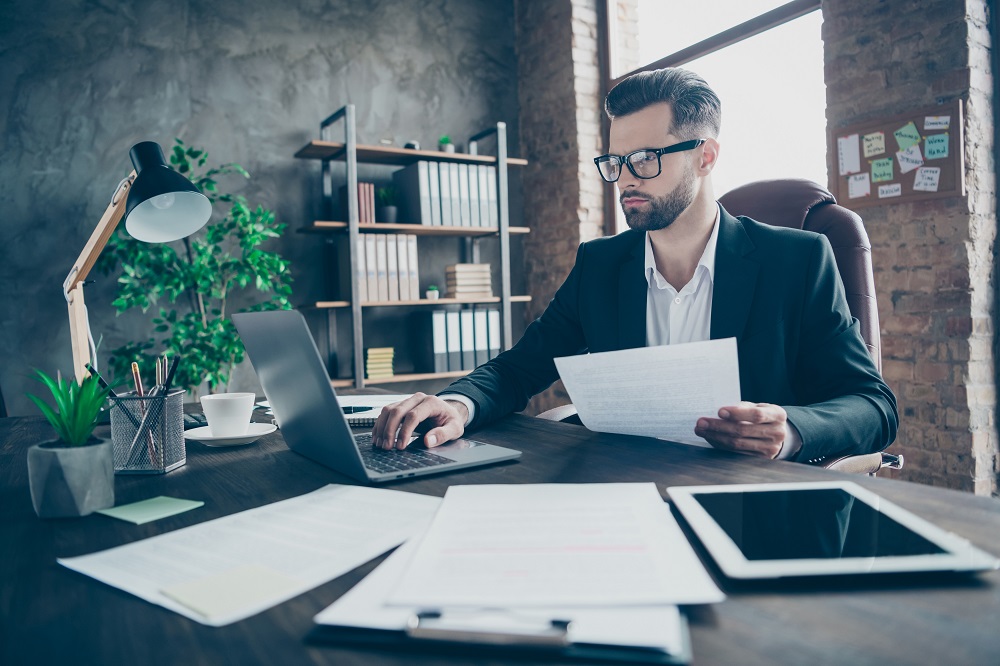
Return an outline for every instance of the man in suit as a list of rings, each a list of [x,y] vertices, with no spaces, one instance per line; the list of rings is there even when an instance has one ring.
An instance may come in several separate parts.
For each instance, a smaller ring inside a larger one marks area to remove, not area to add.
[[[738,345],[741,391],[744,401],[698,419],[691,429],[716,448],[773,458],[804,460],[838,454],[868,453],[886,448],[894,439],[899,421],[894,396],[880,376],[851,317],[830,245],[824,236],[804,231],[772,227],[747,218],[733,218],[715,200],[711,177],[719,157],[720,101],[698,75],[678,68],[638,73],[619,83],[608,95],[604,106],[611,120],[609,153],[595,159],[601,177],[616,184],[629,230],[616,236],[597,239],[580,245],[574,268],[543,313],[514,346],[436,396],[418,394],[383,411],[372,434],[377,446],[405,448],[416,425],[427,422],[424,444],[432,447],[461,436],[464,432],[524,408],[529,399],[559,378],[552,359],[567,355],[735,337]],[[670,409],[671,396],[665,395],[663,409]]]

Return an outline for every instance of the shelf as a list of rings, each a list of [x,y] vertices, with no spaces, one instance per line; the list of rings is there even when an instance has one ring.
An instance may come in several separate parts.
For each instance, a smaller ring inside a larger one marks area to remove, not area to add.
[[[432,300],[428,299],[397,301],[375,302],[361,302],[362,308],[377,307],[416,306],[454,304],[488,304],[500,302],[500,297],[495,297],[471,299],[441,298]],[[351,304],[347,301],[320,301],[308,307],[316,309],[326,309],[349,308]],[[531,302],[531,295],[511,296],[511,302]]]
[[[469,374],[472,370],[460,370],[447,372],[433,373],[411,374],[398,374],[391,377],[372,379],[365,379],[365,385],[385,384],[427,380],[457,378]],[[331,384],[336,388],[354,387],[353,378],[331,380]]]
[[[389,223],[359,224],[359,232],[364,233],[375,233],[410,234],[428,236],[483,236],[496,235],[500,230],[496,227],[446,226],[434,226],[415,224]],[[315,221],[310,225],[298,230],[302,233],[321,233],[342,232],[347,230],[348,222],[332,221]],[[529,227],[509,227],[507,231],[511,234],[526,234],[531,232]]]
[[[405,166],[421,160],[477,164],[496,164],[496,157],[485,155],[473,155],[461,153],[447,153],[439,151],[415,150],[386,146],[358,145],[356,150],[358,162]],[[319,140],[312,140],[295,154],[295,158],[327,160],[337,159],[345,155],[344,143]],[[527,160],[519,158],[507,158],[508,166],[527,166]]]

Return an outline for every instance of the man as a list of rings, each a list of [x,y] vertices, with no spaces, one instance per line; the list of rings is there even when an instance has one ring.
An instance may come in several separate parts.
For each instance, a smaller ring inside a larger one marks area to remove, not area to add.
[[[716,202],[710,177],[718,159],[721,107],[718,97],[699,76],[679,68],[633,74],[608,94],[604,108],[611,119],[609,154],[595,159],[602,178],[616,184],[630,231],[581,244],[574,268],[539,319],[532,323],[516,345],[436,396],[418,394],[383,411],[372,433],[376,446],[405,448],[415,427],[426,421],[425,445],[433,447],[526,406],[529,399],[559,378],[552,359],[574,354],[737,337],[742,402],[697,420],[692,431],[717,448],[772,458],[806,460],[838,454],[868,453],[886,448],[895,438],[898,420],[894,396],[879,375],[850,314],[831,248],[825,237],[809,232],[774,227],[730,215]],[[664,409],[670,409],[670,396],[663,396]]]

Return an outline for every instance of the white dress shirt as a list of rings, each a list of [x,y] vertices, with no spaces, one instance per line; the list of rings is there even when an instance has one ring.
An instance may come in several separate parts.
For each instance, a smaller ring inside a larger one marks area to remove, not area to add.
[[[714,273],[720,214],[717,207],[713,229],[691,280],[678,291],[657,270],[649,234],[645,233],[645,261],[644,274],[648,285],[646,312],[646,346],[654,346],[704,341],[710,339],[712,305],[714,282]],[[788,423],[789,435],[776,458],[783,459],[791,457],[801,448],[801,439],[796,429]],[[476,407],[474,402],[466,396],[453,393],[444,393],[439,396],[443,399],[462,403],[467,407],[469,414],[466,426],[474,419]]]

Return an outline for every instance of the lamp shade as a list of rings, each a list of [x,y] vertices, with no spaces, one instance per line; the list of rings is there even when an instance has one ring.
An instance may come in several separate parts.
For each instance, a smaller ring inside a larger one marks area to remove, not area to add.
[[[148,141],[135,144],[130,151],[130,156],[137,175],[129,191],[125,216],[125,228],[131,236],[141,241],[153,243],[163,243],[182,239],[199,230],[207,223],[211,215],[212,207],[210,200],[199,192],[187,178],[171,169],[166,163],[161,148],[157,143]]]

